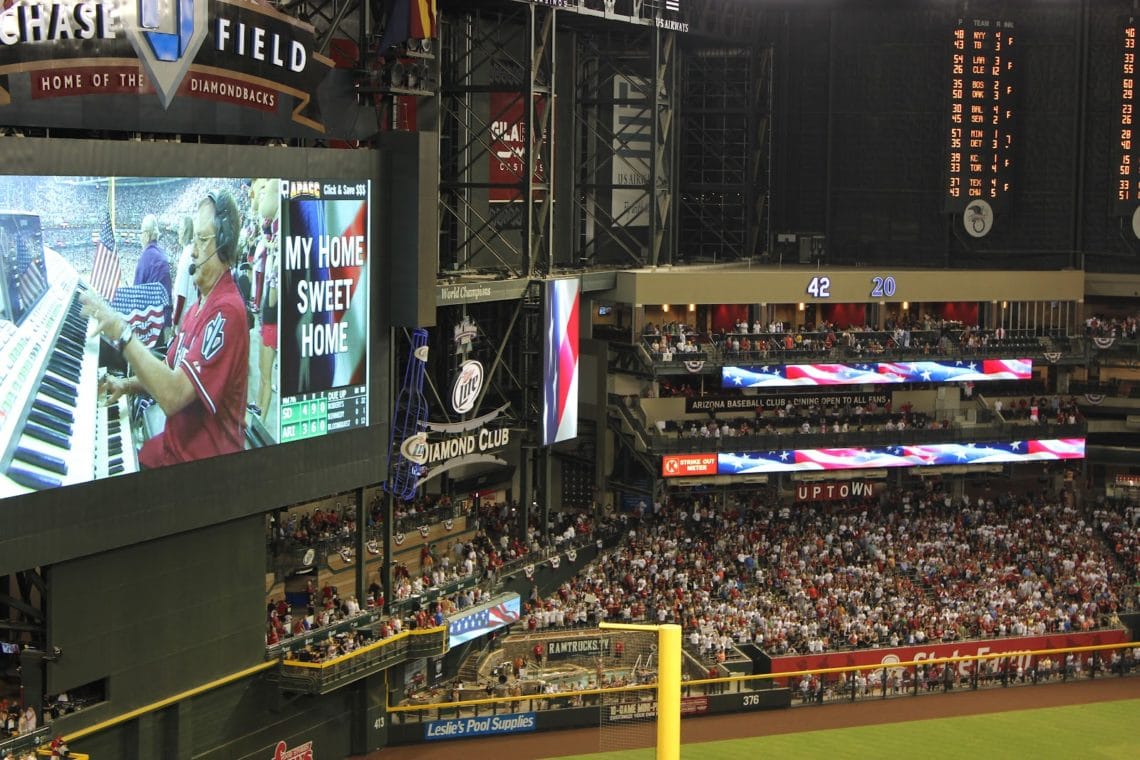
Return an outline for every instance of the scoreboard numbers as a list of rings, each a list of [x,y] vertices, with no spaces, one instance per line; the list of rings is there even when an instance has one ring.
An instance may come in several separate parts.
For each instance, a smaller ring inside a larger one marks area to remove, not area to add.
[[[1137,23],[1131,16],[1123,21],[1120,36],[1121,45],[1118,58],[1119,88],[1117,102],[1117,116],[1112,185],[1113,199],[1112,207],[1116,216],[1132,216],[1140,203],[1140,178],[1137,171],[1137,162],[1140,158],[1135,147],[1136,136],[1135,107],[1137,36]]]
[[[995,212],[1006,208],[1011,190],[1012,158],[1015,137],[1013,129],[1017,42],[1013,22],[982,19],[961,20],[953,29],[950,54],[949,109],[946,131],[946,183],[944,189],[944,211],[957,215],[966,212],[974,201],[986,201]]]

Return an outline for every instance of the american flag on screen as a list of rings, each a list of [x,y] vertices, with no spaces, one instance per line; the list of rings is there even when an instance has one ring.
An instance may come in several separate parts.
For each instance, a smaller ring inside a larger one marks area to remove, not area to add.
[[[1032,375],[1032,359],[987,359],[975,360],[901,362],[878,362],[847,364],[810,364],[747,366],[727,366],[722,369],[722,388],[737,388],[854,385],[925,382],[938,383],[1029,379]]]
[[[138,285],[118,287],[111,301],[111,307],[124,316],[131,325],[137,337],[149,348],[153,348],[158,344],[164,324],[165,310],[169,303],[169,299],[163,285],[157,281]]]
[[[1020,441],[887,446],[883,447],[832,449],[791,449],[718,454],[718,475],[728,475],[781,472],[834,470],[945,465],[961,465],[1080,459],[1085,457],[1085,439],[1040,439]]]
[[[109,301],[114,298],[121,279],[120,262],[119,256],[115,249],[115,239],[109,211],[104,218],[96,247],[90,280],[90,284],[101,297]]]
[[[19,276],[18,290],[20,301],[25,309],[30,308],[48,288],[48,282],[43,268],[44,264],[42,258],[28,263]]]
[[[461,636],[465,634],[464,638],[469,639],[492,631],[503,626],[516,622],[519,618],[519,612],[511,607],[505,602],[489,608],[461,617],[450,622],[449,627],[449,635],[454,636]]]

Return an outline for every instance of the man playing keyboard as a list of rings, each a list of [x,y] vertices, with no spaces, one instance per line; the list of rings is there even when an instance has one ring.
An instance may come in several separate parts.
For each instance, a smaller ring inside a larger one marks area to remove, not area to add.
[[[190,273],[201,296],[182,319],[182,328],[170,346],[164,361],[135,338],[127,321],[90,290],[82,296],[84,313],[97,321],[99,333],[122,353],[134,374],[124,378],[107,376],[99,388],[113,401],[125,394],[150,394],[161,407],[167,418],[164,432],[146,441],[139,453],[140,466],[152,468],[239,451],[244,449],[249,357],[249,336],[245,305],[230,272],[236,258],[241,220],[237,204],[228,189],[209,193],[199,204],[194,221],[193,255]]]

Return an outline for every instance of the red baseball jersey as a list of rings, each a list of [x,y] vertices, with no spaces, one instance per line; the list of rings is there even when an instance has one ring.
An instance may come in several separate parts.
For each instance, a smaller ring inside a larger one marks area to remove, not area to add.
[[[183,330],[174,340],[167,354],[167,365],[185,373],[193,385],[197,398],[183,409],[167,418],[165,431],[146,442],[139,453],[139,461],[145,467],[152,468],[244,450],[249,358],[249,330],[244,303],[231,275],[228,271],[221,278],[205,300],[191,307],[183,321]]]

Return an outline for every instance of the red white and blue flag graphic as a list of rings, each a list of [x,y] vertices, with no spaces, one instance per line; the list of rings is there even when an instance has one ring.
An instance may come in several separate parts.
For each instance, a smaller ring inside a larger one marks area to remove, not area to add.
[[[520,599],[517,594],[513,594],[503,602],[486,608],[452,618],[449,623],[449,648],[518,621],[520,616]]]
[[[94,290],[104,299],[110,301],[115,295],[121,279],[121,272],[119,256],[115,249],[116,244],[109,211],[104,217],[96,247],[90,279],[90,283]]]
[[[546,295],[546,335],[544,348],[543,446],[577,437],[579,350],[579,316],[580,284],[578,279],[560,279],[547,282]]]
[[[717,473],[721,475],[741,475],[761,473],[927,466],[966,465],[1081,459],[1085,458],[1085,438],[995,442],[889,446],[885,447],[822,449],[791,449],[718,454]]]
[[[897,362],[877,362],[850,364],[810,364],[746,366],[725,366],[722,371],[722,388],[735,388],[884,384],[926,382],[933,383],[968,382],[1030,379],[1032,375],[1032,359],[976,359],[972,360]]]
[[[165,319],[165,310],[169,305],[169,297],[161,282],[150,282],[136,285],[118,287],[110,304],[112,308],[124,316],[133,329],[137,338],[149,348],[153,348],[157,346],[161,337]]]

